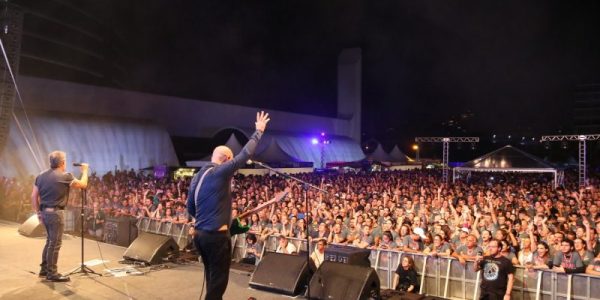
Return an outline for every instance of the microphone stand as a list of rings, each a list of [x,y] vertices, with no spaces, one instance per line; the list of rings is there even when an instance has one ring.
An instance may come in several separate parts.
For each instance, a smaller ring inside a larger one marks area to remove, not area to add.
[[[306,261],[307,267],[310,273],[310,251],[309,228],[309,220],[308,216],[311,211],[310,208],[310,202],[308,201],[307,192],[310,188],[321,192],[327,195],[329,192],[299,178],[290,175],[277,170],[261,162],[255,161],[251,161],[255,164],[259,166],[269,170],[272,172],[282,176],[286,178],[291,179],[301,184],[303,188],[303,195],[306,208],[305,218],[306,220],[306,226],[305,230],[307,247],[306,257]],[[308,281],[307,286],[307,298],[311,300],[310,287],[310,281]],[[311,218],[315,216],[311,216]]]
[[[66,275],[78,274],[80,273],[85,275],[92,274],[102,276],[102,274],[97,273],[90,268],[85,265],[84,260],[84,217],[85,213],[84,209],[87,197],[87,189],[82,189],[82,193],[80,217],[81,225],[80,231],[81,235],[81,262],[80,266],[76,268],[72,271]]]

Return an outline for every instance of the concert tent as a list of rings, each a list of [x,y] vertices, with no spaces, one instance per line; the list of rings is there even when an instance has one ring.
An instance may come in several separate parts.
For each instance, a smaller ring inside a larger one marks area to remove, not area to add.
[[[359,144],[349,137],[333,135],[326,138],[331,142],[328,144],[313,144],[312,140],[319,137],[316,135],[302,134],[271,130],[267,130],[263,135],[256,150],[255,155],[261,155],[261,157],[255,156],[254,158],[259,161],[280,162],[311,163],[315,166],[320,166],[321,160],[321,151],[323,151],[325,162],[351,162],[363,160],[365,156]],[[186,166],[200,167],[208,162],[202,160],[197,161],[187,161]],[[254,131],[249,129],[243,129],[242,131],[248,138]],[[208,161],[211,158],[207,157]]]
[[[280,167],[284,165],[291,166],[289,167],[295,166],[299,167],[303,164],[312,166],[311,162],[304,162],[290,155],[284,151],[282,149],[279,145],[277,140],[272,138],[267,138],[261,141],[258,148],[256,153],[253,158],[254,160],[265,163]]]
[[[234,155],[236,155],[240,152],[243,147],[235,136],[236,135],[232,133],[225,144],[225,146],[229,147],[232,151]],[[210,161],[210,156],[209,159]]]
[[[232,133],[224,145],[228,147],[232,150],[233,154],[236,155],[240,152],[243,147],[235,136],[235,135],[236,134]],[[212,158],[212,153],[208,155],[200,159],[201,160],[187,161],[186,160],[185,165],[189,167],[193,167],[200,168],[210,163]]]
[[[551,164],[535,156],[521,150],[510,145],[505,146],[468,162],[459,167],[453,168],[453,180],[454,182],[459,174],[465,172],[504,172],[527,173],[551,173],[554,177],[554,188],[556,188],[558,181],[558,169]]]
[[[324,163],[331,162],[350,162],[363,160],[365,156],[358,142],[349,137],[341,136],[328,136],[329,144],[312,144],[312,138],[308,135],[301,135],[285,133],[273,133],[273,137],[284,152],[293,157],[297,158],[301,161],[307,162],[311,162],[316,166],[321,166],[321,151],[324,155]]]
[[[367,156],[367,159],[371,161],[384,162],[390,162],[392,161],[392,157],[385,152],[381,144],[379,143],[378,143],[376,148],[372,153]]]
[[[0,176],[26,176],[39,173],[49,167],[48,153],[55,150],[64,150],[67,154],[67,170],[74,171],[71,163],[81,161],[90,163],[90,171],[101,175],[110,171],[119,170],[140,169],[157,165],[178,165],[177,157],[169,135],[165,128],[150,121],[144,121],[121,118],[100,117],[65,113],[32,111],[28,112],[30,128],[22,111],[16,111],[16,115],[21,122],[11,124],[7,145],[0,155]]]
[[[391,162],[395,162],[406,163],[410,160],[407,155],[402,152],[396,144],[394,147],[389,154],[389,155],[391,158]]]

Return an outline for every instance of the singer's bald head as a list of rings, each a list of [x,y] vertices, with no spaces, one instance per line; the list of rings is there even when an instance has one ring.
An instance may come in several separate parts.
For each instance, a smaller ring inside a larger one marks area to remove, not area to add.
[[[221,164],[230,160],[233,158],[233,153],[231,149],[229,147],[225,146],[217,146],[214,150],[212,156],[211,161],[216,164]]]

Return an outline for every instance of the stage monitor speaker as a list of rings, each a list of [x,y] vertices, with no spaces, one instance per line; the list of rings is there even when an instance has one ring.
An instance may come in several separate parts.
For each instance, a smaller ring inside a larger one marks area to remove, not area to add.
[[[252,288],[289,295],[298,295],[303,288],[307,285],[310,275],[309,269],[307,265],[306,256],[302,256],[285,254],[268,252],[262,259],[256,268],[250,280],[249,284]]]
[[[327,261],[335,262],[354,265],[368,267],[370,267],[370,262],[369,257],[372,251],[368,249],[363,249],[356,247],[341,245],[329,245],[325,250],[324,260]]]
[[[145,262],[151,264],[158,264],[162,263],[163,259],[171,255],[179,255],[179,248],[172,237],[149,233],[144,232],[135,239],[128,248],[123,255],[123,258],[130,260]]]
[[[329,261],[325,261],[313,276],[310,282],[310,299],[336,299],[340,300],[369,299],[379,299],[380,293],[380,283],[379,278],[374,268],[333,262]]]
[[[41,223],[39,221],[37,215],[34,215],[29,218],[21,225],[19,226],[18,231],[20,234],[29,237],[41,237],[46,236],[46,230],[45,226]]]

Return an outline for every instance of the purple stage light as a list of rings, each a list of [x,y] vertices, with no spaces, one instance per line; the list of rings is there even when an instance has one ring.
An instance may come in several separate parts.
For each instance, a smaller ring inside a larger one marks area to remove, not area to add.
[[[312,138],[311,141],[312,144],[315,145],[319,143],[317,142],[319,142],[317,138]]]

